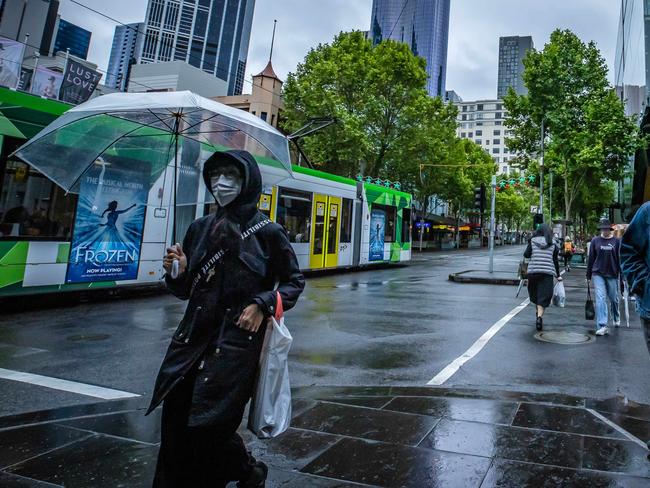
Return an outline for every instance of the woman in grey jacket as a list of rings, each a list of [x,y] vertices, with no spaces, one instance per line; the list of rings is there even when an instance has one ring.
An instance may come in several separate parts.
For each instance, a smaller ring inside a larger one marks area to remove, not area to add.
[[[538,228],[534,236],[529,242],[524,254],[524,258],[531,258],[527,268],[529,300],[536,305],[536,327],[539,332],[543,327],[543,317],[545,309],[549,306],[552,300],[554,288],[554,277],[561,281],[559,262],[559,248],[555,245],[550,227],[546,224],[542,224]]]

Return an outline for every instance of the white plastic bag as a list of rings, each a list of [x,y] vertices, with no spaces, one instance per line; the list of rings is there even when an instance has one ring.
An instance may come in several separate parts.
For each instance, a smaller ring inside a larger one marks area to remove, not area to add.
[[[564,308],[565,306],[565,302],[566,298],[565,289],[562,281],[558,281],[555,285],[554,289],[553,300],[553,304],[559,307]]]
[[[291,418],[291,395],[288,368],[288,354],[293,340],[291,335],[284,323],[282,312],[281,300],[278,293],[277,307],[279,312],[275,317],[271,318],[266,331],[264,343],[260,358],[260,368],[256,388],[249,411],[248,428],[260,438],[267,438],[276,437],[288,429]]]

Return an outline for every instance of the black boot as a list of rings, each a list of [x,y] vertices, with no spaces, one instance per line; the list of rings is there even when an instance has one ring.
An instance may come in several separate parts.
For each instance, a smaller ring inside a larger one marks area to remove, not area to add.
[[[250,477],[245,481],[239,481],[237,485],[238,488],[264,488],[266,479],[268,474],[268,468],[266,464],[260,461],[256,461],[251,473]]]
[[[536,327],[537,331],[542,331],[543,327],[543,322],[542,317],[538,316],[537,315],[536,322]]]

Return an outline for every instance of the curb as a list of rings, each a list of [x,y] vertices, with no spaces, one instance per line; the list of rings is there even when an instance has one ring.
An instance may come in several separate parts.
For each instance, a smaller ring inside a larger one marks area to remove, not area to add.
[[[477,270],[468,270],[449,274],[448,280],[459,283],[491,284],[502,285],[509,285],[514,286],[519,285],[519,278],[498,278],[494,277],[492,278],[484,276],[471,276],[467,274],[470,273],[480,272]]]

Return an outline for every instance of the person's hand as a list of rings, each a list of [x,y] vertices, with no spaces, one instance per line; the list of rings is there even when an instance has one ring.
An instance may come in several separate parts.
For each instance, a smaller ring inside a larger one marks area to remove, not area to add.
[[[172,246],[167,248],[167,253],[163,259],[163,267],[169,275],[171,273],[173,260],[176,259],[179,261],[179,276],[184,272],[187,266],[187,258],[182,249],[181,245],[178,243]]]
[[[562,282],[563,280],[563,279],[561,276],[557,278],[558,283],[559,282]]]
[[[252,304],[247,306],[241,314],[236,324],[239,327],[245,330],[252,332],[257,332],[263,320],[264,316],[262,310],[258,304]]]

